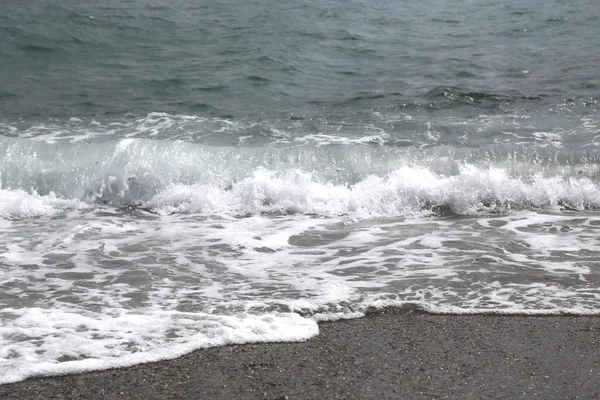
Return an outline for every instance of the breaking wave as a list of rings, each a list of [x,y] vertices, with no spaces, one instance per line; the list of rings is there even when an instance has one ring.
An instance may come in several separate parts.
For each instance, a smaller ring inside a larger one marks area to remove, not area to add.
[[[1,138],[0,150],[5,155],[0,166],[0,217],[15,218],[48,215],[68,209],[90,207],[99,204],[117,207],[139,207],[158,214],[181,213],[200,213],[240,215],[265,213],[280,214],[352,215],[358,217],[414,216],[419,213],[448,212],[457,214],[500,213],[525,209],[595,209],[600,207],[600,190],[598,164],[593,155],[582,153],[557,153],[500,148],[472,151],[440,147],[428,150],[352,145],[334,145],[322,147],[301,146],[288,148],[215,147],[194,143],[145,139],[125,139],[100,143],[59,145],[13,138]]]

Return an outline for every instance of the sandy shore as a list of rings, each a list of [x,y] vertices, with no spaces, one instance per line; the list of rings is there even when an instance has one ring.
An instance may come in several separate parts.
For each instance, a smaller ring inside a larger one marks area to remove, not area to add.
[[[0,399],[252,399],[382,399],[433,399],[442,398],[465,399],[497,398],[508,399],[587,399],[600,398],[600,318],[560,316],[544,317],[509,316],[441,316],[412,311],[391,309],[378,312],[361,319],[320,324],[321,335],[306,342],[239,345],[201,350],[178,359],[121,369],[58,377],[32,379],[22,382],[0,386]]]

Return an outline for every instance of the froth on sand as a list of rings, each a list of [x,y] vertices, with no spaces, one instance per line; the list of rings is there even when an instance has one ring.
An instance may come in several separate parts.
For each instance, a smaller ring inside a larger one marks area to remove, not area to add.
[[[590,316],[434,315],[415,310],[387,308],[358,319],[319,323],[320,335],[303,342],[236,345],[203,349],[177,359],[126,368],[55,377],[30,379],[22,382],[0,386],[0,399],[98,398],[157,399],[317,399],[336,398],[345,399],[390,398],[431,399],[454,398],[459,399],[500,398],[575,398],[588,399],[600,397],[600,317]]]

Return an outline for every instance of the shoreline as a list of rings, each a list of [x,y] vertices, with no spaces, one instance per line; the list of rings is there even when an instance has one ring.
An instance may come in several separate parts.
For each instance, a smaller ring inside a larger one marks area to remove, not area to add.
[[[34,378],[0,386],[0,399],[109,399],[232,399],[403,398],[418,399],[459,398],[466,399],[489,398],[600,398],[600,317],[594,316],[456,315],[435,315],[416,310],[388,308],[371,313],[362,318],[319,323],[320,335],[303,342],[264,343],[222,346],[198,350],[178,358],[124,368],[50,377]]]

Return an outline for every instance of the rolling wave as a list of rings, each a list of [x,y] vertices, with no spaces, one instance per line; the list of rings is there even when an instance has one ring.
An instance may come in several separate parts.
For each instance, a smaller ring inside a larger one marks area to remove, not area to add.
[[[96,143],[61,145],[15,138],[1,138],[0,150],[4,155],[0,163],[0,186],[3,206],[0,213],[5,218],[46,215],[66,209],[105,205],[117,207],[137,207],[161,214],[175,213],[280,214],[353,215],[359,217],[404,216],[427,212],[450,212],[458,214],[473,214],[528,209],[595,209],[600,207],[600,173],[596,156],[583,152],[573,153],[505,147],[471,150],[442,147],[424,150],[409,148],[347,144],[316,147],[307,145],[288,148],[217,147],[194,143],[145,139],[126,139]]]

